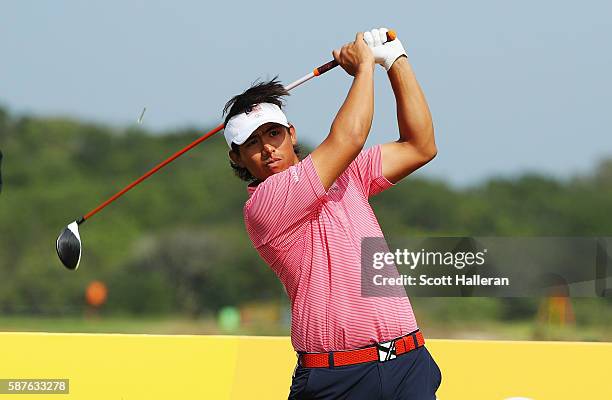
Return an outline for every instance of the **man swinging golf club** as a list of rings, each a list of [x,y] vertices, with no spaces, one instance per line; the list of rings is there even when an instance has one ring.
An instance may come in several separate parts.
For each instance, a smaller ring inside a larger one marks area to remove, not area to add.
[[[362,237],[384,237],[367,198],[387,189],[434,158],[436,151],[432,121],[425,98],[416,80],[403,47],[398,39],[385,43],[386,28],[356,34],[356,40],[333,52],[334,58],[353,79],[352,85],[332,124],[329,135],[312,153],[300,161],[298,154],[296,130],[281,110],[283,97],[288,92],[275,80],[255,85],[226,103],[225,134],[232,166],[239,177],[247,181],[249,197],[244,207],[244,219],[249,236],[260,255],[282,281],[292,305],[291,339],[299,357],[289,394],[289,399],[433,399],[441,381],[441,371],[426,348],[407,297],[361,297],[360,247]],[[386,68],[396,100],[399,131],[399,140],[363,150],[372,123],[374,103],[373,75],[376,62]]]

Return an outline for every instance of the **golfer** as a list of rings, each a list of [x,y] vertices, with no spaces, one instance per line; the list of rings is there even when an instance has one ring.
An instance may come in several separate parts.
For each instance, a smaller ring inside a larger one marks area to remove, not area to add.
[[[292,312],[291,339],[298,356],[289,395],[289,399],[433,399],[441,381],[440,370],[425,346],[407,296],[383,297],[365,297],[361,295],[361,240],[365,237],[384,237],[368,201],[370,197],[387,189],[434,158],[436,151],[432,121],[427,104],[399,38],[384,44],[387,30],[382,28],[357,34],[354,41],[333,52],[333,57],[353,79],[350,89],[330,128],[329,136],[310,154],[300,161],[296,127],[289,123],[281,109],[286,91],[277,80],[257,84],[231,99],[225,106],[225,134],[232,166],[239,177],[247,181],[249,197],[244,207],[244,219],[249,236],[259,254],[281,280],[291,301]],[[371,127],[374,107],[374,64],[379,64],[386,69],[396,99],[399,136],[396,141],[363,149]]]

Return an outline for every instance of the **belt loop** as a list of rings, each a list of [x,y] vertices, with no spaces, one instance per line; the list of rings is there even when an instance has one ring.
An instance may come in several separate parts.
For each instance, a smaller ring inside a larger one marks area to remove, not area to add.
[[[411,334],[411,336],[414,342],[415,348],[415,349],[419,347],[418,338],[417,340],[416,333],[413,334]]]
[[[329,352],[328,355],[328,360],[329,368],[333,368],[334,366],[334,354],[333,352]]]

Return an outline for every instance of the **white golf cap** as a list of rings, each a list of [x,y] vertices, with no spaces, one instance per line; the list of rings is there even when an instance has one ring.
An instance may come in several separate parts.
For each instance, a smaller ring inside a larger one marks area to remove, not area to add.
[[[249,111],[239,114],[232,117],[225,126],[224,131],[224,135],[230,149],[232,143],[239,145],[243,144],[257,128],[266,123],[272,122],[280,124],[286,127],[290,127],[288,121],[285,115],[277,105],[270,103],[262,103],[254,105]]]

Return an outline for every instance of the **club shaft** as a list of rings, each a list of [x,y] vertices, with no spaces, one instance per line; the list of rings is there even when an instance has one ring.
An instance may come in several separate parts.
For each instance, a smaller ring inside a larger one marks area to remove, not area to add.
[[[315,74],[311,72],[303,77],[295,81],[290,84],[285,86],[285,89],[288,91],[298,86],[315,77]]]
[[[224,125],[222,123],[181,150],[177,152],[150,170],[142,176],[111,197],[99,206],[88,213],[77,222],[81,221],[79,224],[83,222],[91,217],[131,189],[143,181],[180,156],[216,133],[223,129]]]
[[[118,192],[103,203],[76,221],[79,225],[87,220],[110,204],[137,185],[186,152],[190,150],[224,128],[224,124],[222,123],[187,146],[174,154],[150,170],[142,176]],[[331,63],[335,63],[336,64],[319,72],[312,72],[309,74],[284,87],[288,91],[321,74],[338,65],[335,61],[331,61],[319,67],[315,71],[319,70]]]

